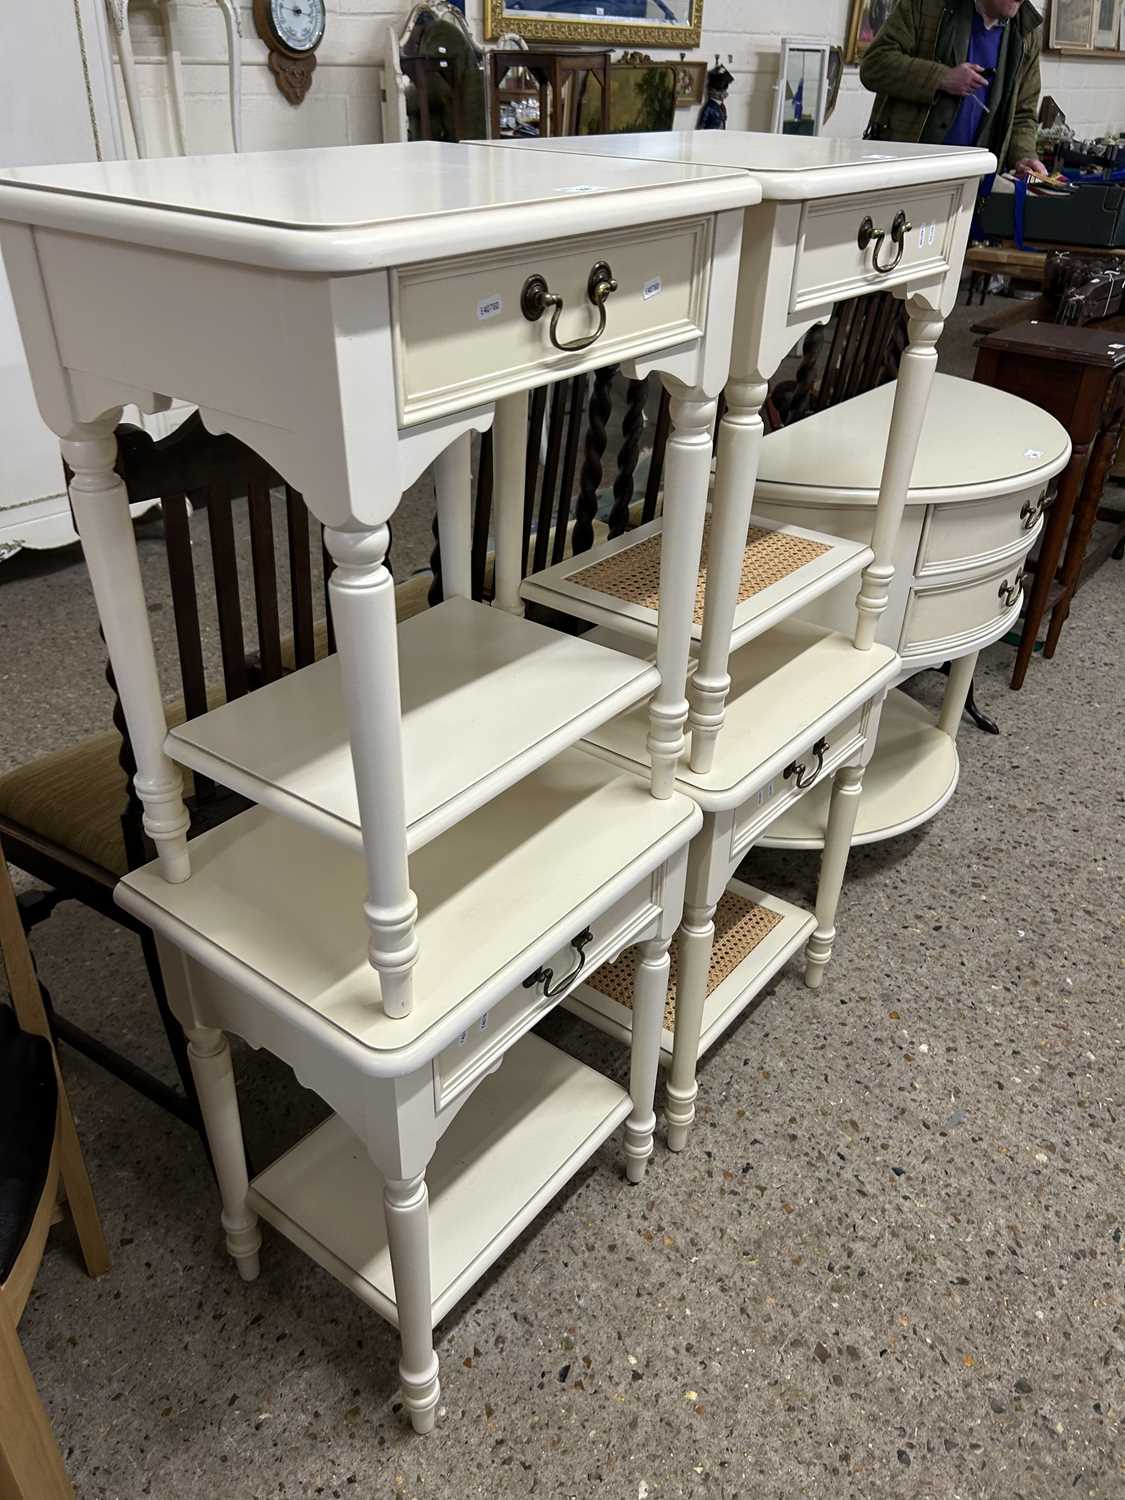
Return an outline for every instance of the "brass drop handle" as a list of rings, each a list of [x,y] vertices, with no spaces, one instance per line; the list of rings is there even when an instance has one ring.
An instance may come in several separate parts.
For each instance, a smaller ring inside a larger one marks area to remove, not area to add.
[[[1005,610],[1012,608],[1020,598],[1022,594],[1022,570],[1012,581],[1002,580],[999,586],[998,595],[1000,601]]]
[[[593,936],[592,929],[586,928],[573,939],[571,945],[578,954],[578,960],[574,968],[551,988],[553,969],[548,966],[542,966],[523,981],[523,987],[531,989],[542,983],[544,998],[552,999],[563,993],[583,969],[586,959],[585,949],[592,940]]]
[[[1020,517],[1023,522],[1023,530],[1030,530],[1034,528],[1043,514],[1048,502],[1048,491],[1045,489],[1034,503],[1030,500],[1025,502],[1020,513]]]
[[[783,778],[788,779],[791,775],[796,777],[795,785],[797,789],[804,790],[813,784],[822,771],[826,752],[829,748],[829,741],[825,738],[821,738],[812,746],[812,751],[816,758],[816,764],[809,776],[805,775],[807,768],[804,762],[793,761],[783,770]]]
[[[891,226],[891,241],[896,247],[894,258],[884,265],[879,262],[879,249],[886,236],[886,231],[881,228],[876,228],[870,216],[865,216],[859,228],[856,242],[862,252],[869,244],[873,245],[872,262],[875,270],[881,274],[889,274],[900,264],[905,248],[905,237],[912,227],[903,210],[899,210],[896,214]]]
[[[587,299],[599,312],[599,326],[593,333],[585,337],[567,342],[559,341],[558,327],[564,308],[563,296],[551,292],[544,277],[537,273],[528,277],[522,289],[520,304],[523,315],[530,322],[538,321],[549,307],[553,309],[549,330],[550,340],[554,347],[562,352],[579,352],[593,345],[605,331],[607,320],[606,300],[619,287],[607,262],[598,262],[591,269],[587,285]]]

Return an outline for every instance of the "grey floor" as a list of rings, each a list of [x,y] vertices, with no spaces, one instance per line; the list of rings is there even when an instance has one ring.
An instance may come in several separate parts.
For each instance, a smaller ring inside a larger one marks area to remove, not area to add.
[[[1081,596],[1053,664],[1035,658],[1023,693],[1009,693],[1010,646],[986,651],[977,688],[1004,726],[1000,739],[962,729],[962,783],[952,804],[925,830],[852,856],[833,965],[815,997],[792,966],[704,1063],[699,1122],[688,1152],[673,1158],[659,1145],[643,1188],[625,1186],[619,1145],[611,1142],[437,1331],[444,1397],[436,1435],[412,1438],[396,1406],[394,1333],[289,1244],[267,1231],[261,1280],[241,1285],[222,1249],[213,1181],[189,1131],[70,1053],[64,1065],[115,1264],[99,1284],[83,1277],[65,1229],[55,1232],[21,1331],[82,1500],[98,1497],[510,1496],[581,1497],[916,1497],[920,1500],[1125,1496],[1125,1321],[1121,1253],[1125,1207],[1124,922],[1125,571],[1111,562]],[[60,553],[0,570],[1,765],[105,726],[108,707],[95,624],[80,561]],[[62,908],[36,937],[42,972],[63,1008],[168,1073],[137,948],[125,933],[73,906]],[[323,1112],[276,1061],[240,1048],[236,1061],[251,1152],[263,1163]],[[811,901],[816,858],[760,854],[748,873],[781,895]],[[624,1053],[561,1016],[548,1032],[570,1050],[623,1076]],[[960,314],[942,364],[963,373],[969,348]],[[159,533],[140,528],[144,565],[157,579]],[[153,622],[167,662],[170,621],[155,603]],[[917,692],[936,704],[942,680],[930,673]],[[422,496],[413,554],[425,556]]]

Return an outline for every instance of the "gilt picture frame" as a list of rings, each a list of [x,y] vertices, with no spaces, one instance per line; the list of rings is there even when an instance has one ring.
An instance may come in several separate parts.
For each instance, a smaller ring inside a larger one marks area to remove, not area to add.
[[[693,106],[702,104],[706,87],[706,80],[708,65],[706,61],[682,61],[675,64],[676,83],[675,88],[675,102],[677,107]]]
[[[538,8],[535,0],[485,0],[485,36],[487,41],[515,33],[528,41],[601,44],[609,46],[646,46],[686,50],[698,48],[702,31],[704,0],[542,0]],[[655,19],[661,12],[667,12],[667,18]]]
[[[846,64],[854,64],[860,61],[880,28],[894,9],[896,0],[851,0],[851,5],[844,59]]]

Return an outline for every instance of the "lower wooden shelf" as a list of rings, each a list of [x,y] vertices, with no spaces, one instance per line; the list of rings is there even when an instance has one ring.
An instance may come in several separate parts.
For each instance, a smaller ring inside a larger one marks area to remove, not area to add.
[[[697,1054],[699,1058],[731,1025],[762,989],[805,942],[815,927],[815,917],[803,910],[733,878],[716,914],[716,938]],[[563,1003],[565,1008],[618,1039],[628,1041],[631,1035],[632,1011],[618,999],[587,981]],[[629,949],[612,965],[602,966],[603,983],[617,994],[631,994],[636,950]],[[670,988],[661,1045],[661,1061],[665,1066],[671,1062],[673,1042],[674,991]],[[672,985],[677,974],[673,967]]]
[[[952,797],[958,783],[959,763],[955,741],[937,726],[931,712],[896,689],[888,694],[882,712],[875,752],[865,773],[853,844],[878,842],[907,832],[934,817]],[[831,783],[827,778],[772,822],[756,843],[764,847],[799,849],[823,849]]]
[[[532,1034],[509,1050],[499,1071],[479,1086],[446,1130],[427,1171],[430,1206],[431,1307],[434,1325],[446,1314],[630,1113],[630,1097],[621,1087]],[[253,1179],[249,1200],[259,1214],[382,1316],[397,1327],[397,1310],[382,1208],[382,1179],[356,1135],[335,1115]]]

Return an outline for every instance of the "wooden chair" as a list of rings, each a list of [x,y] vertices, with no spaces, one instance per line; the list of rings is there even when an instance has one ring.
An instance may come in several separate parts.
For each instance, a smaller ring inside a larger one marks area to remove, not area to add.
[[[895,379],[907,339],[905,304],[888,291],[875,296],[858,298],[838,304],[829,323],[814,325],[802,342],[799,365],[793,378],[776,382],[770,394],[766,409],[771,428],[787,426],[812,413],[820,411]]]
[[[18,1324],[43,1255],[61,1183],[89,1276],[97,1277],[109,1270],[109,1259],[81,1151],[5,860],[0,848],[0,945],[12,997],[12,1009],[0,1007],[0,1068],[6,1132],[0,1139],[0,1176],[3,1180],[3,1215],[0,1224],[0,1495],[5,1500],[70,1500],[73,1491],[19,1341]]]
[[[598,538],[617,535],[656,516],[670,425],[669,396],[662,389],[654,420],[653,436],[643,494],[636,493],[647,409],[655,384],[651,380],[618,382],[618,366],[609,366],[530,395],[526,449],[522,546],[522,576],[590,549]],[[492,586],[491,554],[489,548],[493,492],[493,450],[491,430],[481,437],[472,518],[471,596],[478,600],[490,599]],[[621,441],[616,453],[611,505],[605,518],[598,518],[615,393],[621,387]],[[429,604],[440,603],[443,597],[442,562],[435,516]]]
[[[333,649],[332,633],[313,558],[323,551],[322,539],[311,535],[308,513],[298,493],[284,489],[285,589],[279,587],[271,490],[283,485],[281,477],[236,438],[208,434],[197,414],[160,442],[132,426],[119,427],[119,468],[131,501],[161,499],[169,585],[178,651],[181,695],[166,705],[169,726],[311,662]],[[114,905],[113,888],[122,874],[151,858],[132,781],[136,768],[116,690],[112,729],[74,745],[52,751],[0,777],[0,830],[14,863],[49,887],[19,901],[28,932],[65,900],[75,899],[137,934],[182,1087],[179,1092],[56,1010],[47,996],[54,1034],[172,1113],[199,1128],[198,1109],[182,1032],[168,1009],[151,932]],[[206,506],[218,633],[218,667],[208,661],[189,521],[192,506]],[[193,836],[245,807],[244,800],[202,777],[184,778]],[[398,605],[404,615],[425,607],[425,585],[419,581],[399,591]],[[248,557],[240,557],[234,519],[245,507]],[[243,599],[243,581],[250,574],[252,601]],[[253,619],[256,640],[247,641],[246,622]],[[325,556],[323,583],[332,568]]]

